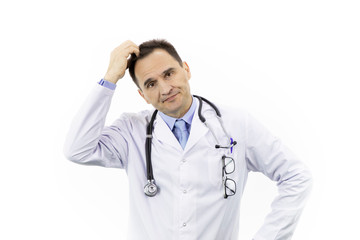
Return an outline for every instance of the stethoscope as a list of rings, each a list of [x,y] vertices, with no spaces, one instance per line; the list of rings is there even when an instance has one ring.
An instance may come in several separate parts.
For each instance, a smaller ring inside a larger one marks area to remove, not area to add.
[[[200,120],[209,128],[217,143],[214,148],[227,148],[232,150],[233,146],[234,146],[238,143],[232,139],[228,134],[225,129],[221,118],[221,114],[217,107],[213,103],[206,99],[196,95],[192,95],[199,100],[198,115]],[[147,127],[146,137],[145,150],[146,157],[147,177],[147,183],[144,187],[144,192],[146,196],[152,197],[156,195],[159,189],[155,183],[152,166],[151,157],[152,134],[153,130],[153,124],[157,114],[158,110],[155,110]],[[230,142],[228,146],[221,146],[211,126],[206,123],[206,118],[201,114],[203,102],[204,101],[210,105],[216,113],[217,117],[224,132],[228,139],[230,139]]]

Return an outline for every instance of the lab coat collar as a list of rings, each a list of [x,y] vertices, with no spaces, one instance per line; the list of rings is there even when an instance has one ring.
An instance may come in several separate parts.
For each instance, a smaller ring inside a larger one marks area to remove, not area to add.
[[[191,126],[193,117],[195,113],[196,108],[198,103],[198,101],[194,100],[194,97],[192,97],[192,103],[189,110],[187,112],[181,119],[185,121],[189,126]],[[167,125],[171,130],[173,130],[175,122],[178,119],[165,114],[159,111],[159,114],[163,119]]]
[[[195,113],[193,117],[190,133],[187,143],[184,150],[185,152],[190,150],[191,148],[197,144],[197,142],[210,130],[204,125],[206,124],[202,123],[199,117],[198,113],[199,103],[197,103],[197,107],[195,111]],[[203,104],[203,111],[208,107],[207,104]],[[194,100],[198,101],[197,97],[196,99],[195,97]]]
[[[184,149],[183,149],[178,141],[168,126],[159,114],[159,113],[154,122],[154,137],[163,144],[168,144],[180,151],[186,152],[192,148],[209,130],[200,120],[198,115],[198,111],[199,103],[197,102],[197,106],[192,121],[190,133],[187,143]],[[203,111],[208,108],[207,104],[203,104]],[[199,101],[195,98],[193,98],[194,101]]]
[[[156,139],[153,139],[153,144],[156,140],[160,142],[160,144],[166,144],[171,146],[177,149],[178,150],[182,150],[182,149],[178,141],[166,123],[159,114],[158,112],[155,120],[154,123],[153,137]]]

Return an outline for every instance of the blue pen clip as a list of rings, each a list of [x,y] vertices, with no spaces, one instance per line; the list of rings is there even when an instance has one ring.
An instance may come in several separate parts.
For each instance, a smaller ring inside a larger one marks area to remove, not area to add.
[[[233,148],[234,145],[232,144],[234,143],[233,138],[230,138],[231,142],[230,145],[232,146],[230,148],[232,154]]]

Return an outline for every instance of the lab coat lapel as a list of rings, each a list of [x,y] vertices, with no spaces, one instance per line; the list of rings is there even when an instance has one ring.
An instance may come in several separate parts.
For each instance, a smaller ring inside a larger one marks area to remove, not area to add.
[[[186,145],[184,150],[187,151],[191,149],[197,143],[209,130],[205,125],[205,124],[201,122],[198,115],[198,111],[199,103],[195,111],[192,122],[191,127],[190,134]],[[203,110],[205,107],[203,103],[203,105]]]
[[[183,150],[180,144],[173,133],[158,113],[154,122],[154,135],[157,140],[161,143],[170,145],[178,150]],[[198,114],[199,102],[195,111],[192,122],[189,137],[186,145],[184,151],[189,151],[192,147],[196,145],[199,140],[206,134],[208,133],[209,129],[205,125],[199,118]],[[205,112],[209,111],[214,112],[209,105],[203,103],[203,107],[202,112],[204,116]]]
[[[179,150],[182,150],[182,148],[178,141],[173,133],[159,114],[158,113],[154,122],[154,128],[153,133],[155,138],[162,144],[166,144],[170,145],[175,148]]]

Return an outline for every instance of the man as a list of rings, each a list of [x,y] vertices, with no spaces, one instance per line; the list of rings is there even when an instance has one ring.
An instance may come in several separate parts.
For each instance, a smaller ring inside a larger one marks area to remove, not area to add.
[[[270,134],[265,128],[244,111],[219,107],[221,118],[217,116],[215,109],[208,103],[191,95],[189,83],[191,75],[188,64],[183,62],[171,44],[163,40],[152,40],[138,46],[130,41],[126,41],[112,52],[109,66],[104,78],[97,85],[72,123],[64,148],[67,158],[78,163],[125,169],[129,179],[130,199],[129,239],[159,239],[236,240],[238,236],[240,202],[249,171],[259,171],[278,183],[279,194],[272,204],[272,212],[267,216],[263,225],[253,238],[254,240],[290,239],[298,221],[311,185],[311,175],[304,165],[277,139]],[[143,111],[139,113],[125,113],[109,127],[103,127],[117,81],[124,77],[127,67],[136,85],[141,96],[158,111]],[[151,142],[150,154],[152,166],[148,166],[144,147],[147,137]],[[153,115],[153,131],[145,132]],[[154,186],[143,187],[148,183],[154,183]]]

